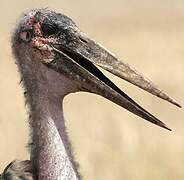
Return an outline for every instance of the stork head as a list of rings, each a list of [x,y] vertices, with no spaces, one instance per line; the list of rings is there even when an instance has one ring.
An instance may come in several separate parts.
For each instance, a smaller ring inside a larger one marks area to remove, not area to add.
[[[98,66],[135,85],[147,91],[152,94],[172,103],[179,107],[181,106],[171,98],[150,81],[148,80],[126,63],[120,60],[100,45],[83,33],[71,19],[64,15],[47,9],[36,9],[27,13],[22,16],[19,24],[16,29],[12,39],[13,45],[13,51],[17,59],[20,58],[23,62],[18,62],[20,66],[25,61],[30,61],[34,64],[39,62],[48,70],[56,72],[67,79],[78,86],[77,87],[76,91],[85,91],[97,94],[102,96],[117,104],[135,114],[157,125],[170,130],[165,124],[144,109],[134,101],[120,89],[100,71],[97,67]],[[21,56],[27,56],[25,58]],[[31,69],[28,66],[27,69]]]

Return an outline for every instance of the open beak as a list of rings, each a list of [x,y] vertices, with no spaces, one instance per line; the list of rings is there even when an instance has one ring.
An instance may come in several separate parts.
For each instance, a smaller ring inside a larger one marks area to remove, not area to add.
[[[178,103],[171,98],[156,86],[150,81],[148,80],[135,70],[131,68],[128,64],[118,60],[115,56],[100,45],[94,41],[89,38],[77,28],[73,29],[68,28],[65,33],[64,31],[59,35],[56,43],[50,45],[55,53],[55,57],[53,61],[47,62],[46,65],[56,71],[65,75],[71,79],[79,83],[81,91],[85,91],[97,94],[102,96],[119,105],[124,108],[148,121],[166,129],[171,130],[162,122],[150,113],[144,109],[121,90],[99,70],[95,65],[99,66],[104,69],[125,80],[147,91],[152,94],[157,96],[179,107],[181,107]]]

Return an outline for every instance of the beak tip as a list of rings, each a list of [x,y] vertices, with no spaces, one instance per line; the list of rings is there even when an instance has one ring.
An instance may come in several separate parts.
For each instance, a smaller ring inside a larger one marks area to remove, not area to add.
[[[176,103],[175,105],[180,108],[182,108],[182,106],[180,104]]]
[[[178,103],[172,99],[172,101],[170,101],[170,102],[180,108],[182,108],[182,106]]]
[[[159,97],[167,101],[180,108],[182,108],[182,107],[177,101],[170,97],[165,93],[162,91],[161,92],[158,97]]]
[[[166,126],[165,128],[170,131],[172,131],[172,129],[170,129],[170,128]]]
[[[170,131],[171,131],[173,130],[169,128],[166,124],[163,123],[159,125],[161,127]]]

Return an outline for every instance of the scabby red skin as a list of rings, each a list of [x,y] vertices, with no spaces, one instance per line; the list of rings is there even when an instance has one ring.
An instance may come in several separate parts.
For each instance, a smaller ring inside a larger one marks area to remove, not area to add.
[[[23,26],[25,31],[30,29],[33,30],[34,36],[29,43],[30,46],[35,49],[34,53],[36,57],[42,61],[47,62],[45,63],[52,61],[54,58],[54,52],[52,52],[52,46],[51,48],[50,44],[56,43],[56,39],[55,39],[51,37],[43,37],[43,34],[41,26],[44,21],[45,18],[47,18],[43,16],[39,16],[39,21],[38,23],[37,17],[37,13],[33,12],[31,13],[30,13],[27,19],[27,20]]]

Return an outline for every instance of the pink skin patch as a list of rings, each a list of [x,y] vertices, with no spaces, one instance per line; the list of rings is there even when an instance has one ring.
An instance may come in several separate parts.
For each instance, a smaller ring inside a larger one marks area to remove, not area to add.
[[[34,31],[37,37],[38,36],[43,36],[41,29],[40,23],[36,23],[35,25],[34,23]]]
[[[54,49],[48,44],[52,44],[56,43],[56,39],[52,38],[44,38],[43,35],[41,27],[40,22],[36,22],[35,15],[35,13],[31,13],[29,16],[29,17],[24,25],[24,26],[26,29],[30,29],[33,28],[34,32],[34,34],[37,36],[33,38],[32,39],[30,43],[29,43],[31,46],[32,47],[40,51],[34,51],[35,56],[36,56],[42,61],[46,63],[47,63],[51,62],[54,58],[54,52],[52,50]],[[45,16],[41,17],[41,24],[44,21],[45,17],[43,17]]]
[[[53,48],[48,44],[52,42],[52,40],[48,38],[49,39],[46,39],[42,37],[36,37],[34,38],[33,38],[31,42],[30,41],[31,46],[35,48],[41,50],[39,51],[40,53],[38,54],[39,58],[40,59],[44,62],[47,63],[52,62],[50,61],[54,60],[54,55],[55,55],[53,51],[52,52]]]

